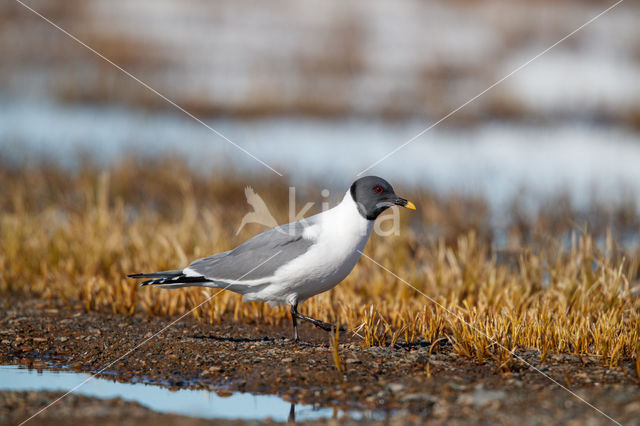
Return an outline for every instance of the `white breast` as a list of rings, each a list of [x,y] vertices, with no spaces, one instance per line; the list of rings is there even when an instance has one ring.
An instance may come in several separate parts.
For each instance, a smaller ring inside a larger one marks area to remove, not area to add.
[[[351,271],[360,257],[359,251],[363,251],[371,233],[374,221],[368,220],[360,215],[349,191],[341,203],[337,206],[321,214],[318,223],[309,228],[306,232],[317,241],[305,254],[295,259],[290,263],[278,269],[275,274],[273,284],[256,294],[251,296],[249,300],[263,300],[274,304],[281,303],[300,303],[309,298],[332,288],[344,279]]]

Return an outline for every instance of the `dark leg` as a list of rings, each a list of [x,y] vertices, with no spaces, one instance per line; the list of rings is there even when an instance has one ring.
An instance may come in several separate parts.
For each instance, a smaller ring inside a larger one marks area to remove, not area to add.
[[[317,327],[322,329],[326,331],[335,331],[335,325],[331,324],[318,320],[309,317],[298,313],[297,308],[297,303],[291,306],[291,313],[293,321],[294,327],[294,340],[298,340],[297,335],[297,327],[296,318],[307,321],[311,323]],[[343,327],[339,327],[339,331],[344,332],[347,330]]]
[[[289,416],[288,421],[290,423],[295,423],[295,403],[292,402],[291,404]]]
[[[297,316],[299,315],[297,311],[297,303],[291,305],[291,318],[292,316],[293,329],[294,333],[293,338],[294,341],[299,341],[298,337],[297,320]]]

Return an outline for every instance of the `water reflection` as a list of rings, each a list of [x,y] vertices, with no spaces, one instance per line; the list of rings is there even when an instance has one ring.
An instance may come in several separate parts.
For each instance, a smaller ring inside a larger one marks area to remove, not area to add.
[[[174,392],[162,387],[140,383],[121,383],[101,378],[94,378],[79,387],[74,393],[101,399],[120,398],[127,401],[132,401],[158,412],[175,414],[193,417],[253,420],[271,419],[278,422],[308,420],[338,417],[347,414],[351,417],[361,418],[366,414],[358,412],[345,413],[331,408],[319,408],[311,405],[291,403],[275,395],[258,395],[236,392],[227,397],[220,396],[213,391],[182,389]],[[0,366],[0,390],[29,391],[60,391],[65,392],[77,386],[89,378],[89,374],[65,371],[29,370],[20,366]]]

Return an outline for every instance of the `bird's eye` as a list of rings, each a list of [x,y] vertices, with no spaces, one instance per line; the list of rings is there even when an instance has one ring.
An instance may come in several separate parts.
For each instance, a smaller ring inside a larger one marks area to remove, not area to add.
[[[383,190],[381,186],[376,186],[374,189],[376,193],[382,193],[383,191]]]

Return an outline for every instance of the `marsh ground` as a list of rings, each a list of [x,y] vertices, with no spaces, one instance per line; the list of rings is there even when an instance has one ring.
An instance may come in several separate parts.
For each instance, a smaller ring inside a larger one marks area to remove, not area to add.
[[[186,317],[108,368],[103,375],[122,381],[141,380],[175,389],[184,387],[215,390],[223,395],[232,391],[279,394],[294,402],[319,404],[349,410],[371,410],[379,414],[380,421],[407,422],[506,424],[545,424],[550,423],[609,424],[610,420],[551,380],[556,381],[623,424],[639,424],[640,404],[638,381],[633,362],[624,362],[614,369],[603,366],[600,358],[556,355],[541,363],[539,352],[521,347],[517,352],[529,365],[513,361],[508,370],[491,360],[479,363],[457,355],[449,343],[433,344],[422,341],[390,347],[364,347],[362,340],[347,332],[341,337],[337,352],[342,373],[338,369],[328,335],[305,324],[301,327],[303,342],[291,342],[289,325],[239,324],[230,321],[215,325],[198,323]],[[59,368],[90,372],[99,370],[166,326],[171,319],[136,315],[130,317],[103,312],[85,312],[80,306],[72,307],[36,299],[26,300],[11,297],[1,316],[2,340],[0,359],[1,364],[20,364],[33,368]],[[180,421],[179,417],[160,420],[158,415],[131,403],[109,401],[100,403],[86,397],[75,396],[44,412],[33,424],[59,424],[62,419],[90,417],[93,424],[116,424],[130,414],[146,424]],[[21,420],[52,399],[53,394],[2,392],[1,420],[9,423]]]
[[[578,398],[576,394],[624,424],[639,419],[640,298],[638,248],[624,238],[636,235],[639,216],[633,202],[611,205],[595,204],[587,211],[575,209],[567,199],[559,199],[548,207],[532,211],[514,203],[498,237],[483,199],[435,195],[420,187],[403,194],[420,206],[414,215],[400,216],[398,234],[385,237],[373,235],[363,258],[350,276],[335,289],[306,301],[300,310],[308,315],[348,326],[337,342],[324,332],[302,325],[303,343],[292,343],[288,309],[244,302],[235,294],[195,288],[170,291],[138,286],[126,273],[174,268],[203,255],[228,249],[265,228],[254,224],[236,233],[247,208],[244,190],[247,181],[227,172],[209,176],[192,172],[184,162],[174,158],[146,159],[132,158],[104,169],[88,163],[73,171],[45,163],[28,166],[0,165],[0,291],[2,295],[0,362],[39,368],[62,368],[85,372],[100,371],[122,381],[142,381],[176,389],[193,388],[281,395],[294,402],[381,413],[380,421],[452,423],[606,423],[611,421]],[[253,178],[255,192],[263,194],[279,224],[287,221],[287,183],[280,179]],[[2,392],[2,420],[13,424],[49,398],[43,394]],[[37,421],[56,423],[67,411],[54,408]],[[311,184],[299,188],[298,196],[312,200],[318,187]],[[68,403],[91,407],[99,403],[80,396]],[[95,416],[90,422],[119,422],[118,416]],[[141,408],[111,401],[104,404],[136,412]],[[181,321],[154,338],[155,333],[183,314]],[[144,345],[110,365],[148,337]],[[79,417],[84,411],[78,408],[69,415]]]

